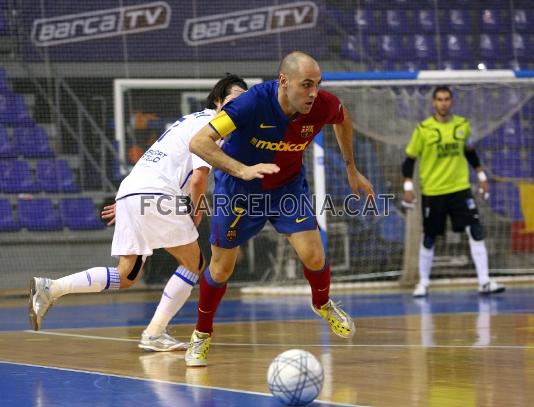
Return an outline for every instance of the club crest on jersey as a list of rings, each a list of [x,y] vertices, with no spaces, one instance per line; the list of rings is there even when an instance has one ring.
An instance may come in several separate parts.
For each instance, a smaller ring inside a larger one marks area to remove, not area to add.
[[[314,125],[304,125],[301,127],[301,131],[300,133],[301,137],[306,138],[312,136],[314,132]]]
[[[226,237],[228,241],[234,241],[237,236],[237,230],[233,229],[229,229],[231,230],[228,230],[227,235]]]

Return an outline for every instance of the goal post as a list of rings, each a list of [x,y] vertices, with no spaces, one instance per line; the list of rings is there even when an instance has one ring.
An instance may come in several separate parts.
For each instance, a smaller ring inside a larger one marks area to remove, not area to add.
[[[130,117],[136,109],[130,105],[127,109],[126,94],[130,91],[136,90],[157,91],[165,91],[176,90],[178,97],[175,104],[179,110],[175,112],[175,120],[181,116],[192,112],[187,96],[192,96],[203,103],[210,91],[220,78],[216,79],[191,79],[181,78],[175,79],[163,78],[159,79],[127,78],[118,78],[113,81],[114,116],[115,130],[115,138],[117,145],[120,161],[121,172],[124,176],[128,170],[128,165],[127,148],[128,144],[127,135],[127,124]],[[262,82],[261,78],[244,78],[250,88],[255,84]]]

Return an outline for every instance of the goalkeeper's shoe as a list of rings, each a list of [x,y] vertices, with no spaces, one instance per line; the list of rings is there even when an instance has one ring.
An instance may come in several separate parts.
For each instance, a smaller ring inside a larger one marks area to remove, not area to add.
[[[490,281],[483,285],[479,286],[479,294],[484,295],[488,295],[493,294],[500,293],[505,291],[505,287],[492,280],[490,280]]]
[[[185,357],[186,366],[207,366],[207,358],[211,339],[211,335],[207,333],[202,333],[196,330],[192,334],[190,341],[189,346],[186,352]]]
[[[329,323],[331,331],[338,336],[344,338],[351,338],[355,332],[355,325],[352,319],[341,307],[339,303],[335,303],[330,299],[327,303],[320,308],[316,308],[312,303],[312,310],[323,319]]]
[[[50,286],[52,282],[51,280],[47,278],[33,277],[30,281],[30,290],[28,312],[29,320],[33,330],[36,331],[40,330],[43,319],[50,307],[53,305],[54,301],[50,293]]]
[[[418,283],[415,288],[412,295],[416,298],[420,298],[428,296],[429,290],[428,286],[422,283]]]

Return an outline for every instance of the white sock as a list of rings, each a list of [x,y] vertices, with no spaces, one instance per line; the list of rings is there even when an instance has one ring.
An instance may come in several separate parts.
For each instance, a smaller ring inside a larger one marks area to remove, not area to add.
[[[433,258],[434,254],[434,247],[428,249],[421,243],[419,253],[419,274],[420,280],[419,282],[427,287],[430,285],[430,276],[432,265]]]
[[[475,267],[477,274],[479,285],[483,285],[489,282],[488,261],[488,256],[486,247],[484,241],[476,241],[472,239],[468,232],[469,238],[469,242],[471,254]]]
[[[188,270],[184,267],[180,265],[167,283],[158,306],[152,319],[145,331],[151,336],[157,336],[161,335],[168,325],[170,321],[174,316],[183,306],[189,297],[195,284],[198,280],[199,276]]]
[[[112,267],[95,267],[90,269],[63,277],[52,281],[50,288],[50,292],[53,298],[58,298],[64,295],[74,293],[84,293],[99,292],[105,289],[109,289],[111,290],[120,288],[120,277],[116,268]]]

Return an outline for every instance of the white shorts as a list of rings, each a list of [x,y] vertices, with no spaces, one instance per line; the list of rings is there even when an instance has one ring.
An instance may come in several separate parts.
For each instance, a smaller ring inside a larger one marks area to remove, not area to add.
[[[152,255],[153,249],[174,247],[188,244],[198,240],[198,232],[189,214],[177,212],[174,201],[163,200],[158,196],[148,200],[145,195],[133,195],[116,201],[116,220],[111,252],[111,256],[128,255]]]

